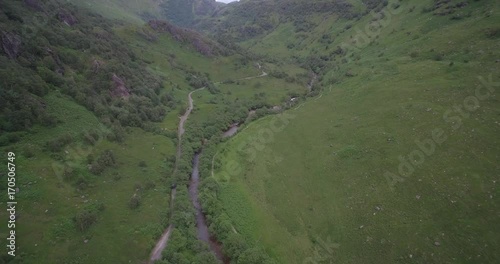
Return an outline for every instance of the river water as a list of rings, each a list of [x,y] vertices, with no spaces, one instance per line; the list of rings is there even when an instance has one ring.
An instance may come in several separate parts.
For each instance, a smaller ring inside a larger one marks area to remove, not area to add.
[[[200,180],[199,175],[199,159],[200,153],[196,153],[193,159],[193,168],[190,181],[189,188],[189,195],[194,206],[196,210],[196,216],[197,234],[199,239],[209,244],[210,248],[215,254],[220,261],[225,264],[230,264],[230,259],[223,254],[221,245],[214,237],[209,234],[207,223],[200,204],[198,194],[198,188]]]
[[[231,125],[229,129],[224,132],[222,136],[224,138],[233,136],[238,130],[239,128],[239,123],[235,123]]]

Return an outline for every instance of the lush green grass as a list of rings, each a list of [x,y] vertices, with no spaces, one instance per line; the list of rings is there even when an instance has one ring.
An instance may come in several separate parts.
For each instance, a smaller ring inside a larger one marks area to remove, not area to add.
[[[93,147],[83,145],[80,141],[80,132],[101,127],[90,112],[86,112],[74,103],[54,98],[47,99],[58,112],[58,116],[63,123],[52,129],[36,127],[17,144],[2,148],[2,152],[11,150],[17,154],[17,186],[21,189],[16,199],[19,203],[17,229],[18,255],[28,263],[87,263],[140,262],[146,259],[158,235],[163,231],[168,210],[170,193],[168,180],[171,169],[166,160],[174,155],[175,151],[174,143],[166,137],[149,133],[138,129],[131,130],[123,144],[112,143],[104,140]],[[98,220],[88,231],[82,232],[78,231],[72,219],[85,205],[97,201],[104,204],[105,210],[98,216]],[[91,175],[87,170],[85,163],[88,154],[98,156],[104,149],[111,149],[115,154],[117,165],[98,176]],[[73,135],[75,142],[67,146],[60,154],[63,158],[64,162],[54,160],[44,149],[45,142],[68,133]],[[73,182],[64,181],[61,172],[65,163],[89,179],[90,186],[82,191],[76,190]],[[137,185],[145,186],[151,183],[155,185],[154,189],[142,192],[142,206],[137,210],[128,209],[128,203]],[[25,154],[28,149],[32,149],[35,157],[27,158]],[[144,160],[148,166],[144,170],[137,165]],[[1,236],[6,236],[7,229],[5,225],[0,230]],[[106,129],[101,129],[100,137],[105,137]],[[2,212],[2,219],[6,218],[6,214]],[[83,242],[88,239],[88,243]]]
[[[295,116],[283,130],[272,132],[272,140],[259,143],[258,135],[272,126],[272,117],[256,121],[219,148],[216,160],[220,167],[214,175],[224,186],[221,199],[237,230],[248,238],[259,242],[282,263],[301,263],[309,258],[342,263],[393,263],[496,262],[500,257],[498,251],[500,230],[494,226],[498,220],[499,191],[495,186],[499,169],[495,161],[499,156],[497,116],[500,112],[497,87],[494,94],[480,102],[480,108],[461,118],[462,127],[452,130],[458,121],[443,120],[443,115],[457,105],[462,105],[468,96],[473,96],[480,83],[477,77],[491,75],[498,82],[500,66],[494,61],[500,56],[498,40],[487,37],[484,31],[497,25],[500,20],[494,13],[498,6],[490,3],[489,7],[475,3],[463,12],[472,11],[471,17],[456,21],[420,12],[419,8],[429,4],[412,1],[400,5],[406,10],[413,5],[418,5],[413,13],[391,18],[392,22],[382,30],[378,40],[356,52],[361,58],[346,65],[356,76],[347,79],[342,72],[329,71],[324,75],[324,84],[332,77],[345,79],[341,84],[326,86],[319,97],[288,113]],[[387,172],[398,173],[399,155],[408,160],[408,155],[419,148],[414,141],[431,139],[433,129],[441,129],[447,139],[421,164],[415,167],[413,174],[393,186],[383,175]],[[444,60],[436,60],[435,53],[444,53]],[[253,161],[248,154],[256,149],[257,156]],[[326,249],[321,241],[331,241]],[[412,51],[417,51],[417,56],[409,56]],[[492,8],[492,16],[485,15]],[[241,168],[234,170],[234,162]],[[360,28],[366,20],[360,20]]]
[[[221,81],[234,78],[241,78],[254,75],[258,75],[260,73],[256,67],[246,59],[240,55],[235,55],[224,57],[206,57],[197,52],[191,47],[175,40],[168,34],[158,34],[158,39],[154,41],[149,41],[140,36],[136,33],[141,27],[126,27],[119,30],[121,36],[132,44],[141,56],[151,62],[151,69],[160,71],[164,74],[168,74],[166,77],[177,83],[185,82],[185,77],[181,71],[175,71],[175,68],[185,69],[203,73],[208,73],[213,81]],[[165,71],[165,69],[174,69],[171,71]]]
[[[164,180],[172,168],[167,167],[166,158],[176,152],[172,142],[164,136],[153,135],[137,129],[133,129],[123,144],[119,144],[102,141],[94,147],[87,147],[74,143],[65,148],[66,157],[64,162],[54,160],[42,152],[37,151],[33,158],[25,159],[19,146],[12,146],[5,150],[14,151],[17,155],[17,183],[20,191],[17,197],[19,204],[18,212],[19,216],[17,225],[19,253],[27,263],[70,263],[123,262],[139,262],[145,260],[149,251],[152,247],[156,236],[162,232],[165,224],[170,189]],[[90,186],[83,190],[77,190],[66,181],[60,170],[66,164],[76,168],[81,167],[83,174],[84,161],[88,153],[96,155],[106,149],[113,150],[118,164],[98,176],[90,176]],[[106,208],[99,214],[97,222],[84,232],[78,231],[71,218],[82,208],[91,203],[102,202]],[[137,210],[131,210],[127,204],[139,185],[141,189],[142,205]],[[147,167],[143,168],[138,166],[140,161],[146,161]],[[146,191],[146,186],[151,183],[155,185],[152,189]],[[131,246],[138,250],[130,251]],[[6,231],[2,227],[2,235]],[[87,238],[89,243],[83,243]]]
[[[56,138],[64,134],[70,134],[74,136],[79,136],[80,133],[91,128],[97,129],[101,132],[106,132],[107,130],[92,113],[88,111],[82,106],[69,99],[64,95],[56,91],[46,96],[45,99],[47,103],[48,111],[58,119],[60,123],[56,126],[48,129],[40,126],[35,127],[30,133],[29,138],[30,143],[44,144],[47,141],[51,139]]]
[[[142,15],[146,15],[154,17],[160,17],[160,13],[158,7],[158,3],[154,1],[146,0],[126,1],[128,0],[103,0],[99,1],[95,0],[87,1],[74,1],[70,0],[69,2],[79,6],[84,7],[103,16],[111,19],[115,19],[125,21],[128,23],[143,24],[144,22]]]
[[[230,102],[260,100],[270,105],[280,105],[292,95],[304,95],[307,72],[291,63],[292,54],[300,58],[327,54],[344,44],[351,45],[344,63],[337,61],[322,72],[322,89],[318,96],[287,111],[290,122],[281,129],[273,130],[277,116],[269,116],[248,124],[233,138],[218,146],[215,177],[223,187],[219,197],[235,229],[254,245],[261,245],[281,263],[301,263],[305,260],[346,263],[390,263],[497,262],[500,256],[495,249],[499,247],[497,174],[499,149],[497,117],[500,113],[497,94],[479,102],[480,108],[461,120],[463,124],[459,130],[450,129],[454,125],[443,119],[443,114],[473,94],[480,83],[476,77],[492,74],[494,80],[499,80],[499,36],[487,37],[488,30],[499,29],[498,3],[478,1],[461,10],[462,19],[454,20],[420,12],[432,2],[405,1],[400,4],[403,13],[392,20],[371,43],[357,49],[352,42],[356,27],[363,30],[373,17],[367,16],[356,22],[330,17],[309,17],[317,26],[302,35],[294,33],[291,23],[280,24],[270,35],[243,43],[254,52],[287,60],[263,64],[266,72],[281,71],[300,80],[291,82],[269,76],[227,84],[215,84],[221,93],[212,94],[206,89],[194,94],[195,107],[187,124],[202,124],[208,120],[215,120]],[[109,142],[105,137],[108,131],[92,113],[54,90],[45,97],[48,112],[61,122],[52,128],[35,126],[17,143],[0,150],[17,152],[18,177],[18,253],[28,263],[140,263],[145,260],[157,237],[165,227],[169,204],[172,162],[176,147],[171,135],[177,131],[178,115],[187,107],[187,95],[192,89],[186,79],[187,72],[209,75],[212,81],[236,80],[261,73],[253,63],[239,55],[207,58],[164,34],[151,43],[136,33],[143,25],[138,14],[155,9],[152,1],[93,1],[78,4],[89,5],[106,16],[135,22],[134,26],[122,24],[115,28],[118,35],[149,63],[149,71],[164,78],[162,95],[169,93],[176,103],[162,122],[153,125],[169,132],[171,138],[128,127],[124,143]],[[397,174],[400,154],[405,157],[418,148],[414,141],[432,138],[434,128],[442,128],[447,140],[408,177],[393,186],[384,175],[388,171]],[[113,150],[117,164],[96,177],[87,170],[88,154],[97,157],[106,150]],[[87,231],[78,231],[72,218],[89,205],[100,203],[106,208],[97,214],[97,221]],[[190,164],[189,152],[200,146],[197,131],[187,131],[182,163]],[[68,134],[74,139],[58,153],[51,153],[44,148],[46,141]],[[95,128],[101,137],[93,147],[82,142],[81,133]],[[192,208],[185,194],[177,200],[185,214],[178,213],[177,218],[189,221]],[[134,210],[129,208],[129,200],[136,191],[142,197],[141,206]],[[61,172],[66,165],[75,170],[74,179],[68,179]],[[333,43],[326,44],[320,40],[324,34],[333,36]],[[0,236],[6,237],[6,225],[1,225]],[[181,244],[187,241],[184,233],[176,243]],[[348,24],[353,24],[353,30],[344,30]],[[76,184],[82,178],[87,187]],[[260,135],[268,139],[261,143]],[[348,70],[353,77],[345,77]]]
[[[19,143],[3,148],[1,152],[12,151],[16,153],[17,177],[17,186],[20,190],[17,196],[18,206],[17,236],[18,255],[28,263],[106,263],[131,261],[135,263],[145,260],[156,238],[163,230],[165,223],[170,189],[166,181],[172,168],[166,160],[176,153],[174,143],[165,136],[151,134],[139,129],[130,129],[125,141],[120,144],[107,141],[105,137],[108,130],[104,128],[93,114],[56,91],[45,97],[49,113],[55,115],[60,122],[55,128],[34,127]],[[97,222],[84,232],[78,231],[72,219],[76,213],[89,204],[98,202],[104,204],[105,208],[98,216]],[[89,154],[96,157],[105,150],[113,150],[117,164],[100,175],[94,177],[87,169],[86,161]],[[66,134],[73,135],[73,141],[55,156],[44,149],[45,142]],[[69,166],[76,170],[77,175],[87,179],[89,186],[83,189],[77,187],[74,181],[66,179],[62,171],[65,166]],[[96,128],[101,138],[94,147],[81,142],[81,132]],[[138,209],[132,210],[127,206],[138,185],[141,189],[142,204]],[[146,161],[147,168],[138,166],[139,161]],[[2,226],[1,231],[2,236],[6,236],[6,226]],[[26,153],[30,148],[34,156],[29,158]]]
[[[155,240],[165,228],[169,204],[172,161],[176,149],[173,138],[153,134],[137,128],[128,128],[124,143],[109,142],[105,137],[111,130],[103,125],[94,114],[58,91],[51,91],[44,99],[47,106],[47,113],[54,116],[59,122],[53,127],[44,127],[37,125],[23,133],[24,137],[17,143],[1,149],[3,151],[14,151],[17,155],[19,193],[18,197],[18,255],[28,263],[138,263],[146,260]],[[193,88],[188,85],[185,74],[188,70],[208,74],[213,82],[259,75],[260,71],[240,55],[216,58],[207,58],[182,45],[166,34],[161,35],[156,42],[149,42],[135,33],[139,26],[126,25],[116,28],[116,32],[138,55],[151,63],[148,70],[164,78],[164,88],[160,94],[170,94],[176,103],[175,109],[169,112],[161,123],[152,124],[171,133],[176,133],[179,113],[187,107],[187,95]],[[90,204],[104,204],[105,209],[97,215],[97,221],[87,231],[79,231],[72,218]],[[88,170],[87,156],[92,155],[95,159],[105,150],[113,151],[117,163],[99,175],[92,175]],[[216,106],[207,102],[216,96],[206,91],[199,91],[204,98],[194,98],[203,109],[203,116],[193,115],[194,121],[209,118],[212,113],[208,110]],[[72,135],[72,141],[58,153],[51,153],[45,148],[46,142],[67,135]],[[97,144],[93,146],[83,143],[81,133],[94,129],[100,135]],[[130,209],[128,203],[138,186],[142,205],[136,210]],[[74,178],[65,177],[63,171],[65,167],[71,167],[75,173]],[[87,187],[83,188],[78,184],[78,177],[85,180]],[[0,235],[6,237],[7,228],[3,226],[0,230]],[[144,160],[146,167],[138,166]],[[6,186],[4,177],[1,185]],[[2,218],[7,215],[2,211]]]

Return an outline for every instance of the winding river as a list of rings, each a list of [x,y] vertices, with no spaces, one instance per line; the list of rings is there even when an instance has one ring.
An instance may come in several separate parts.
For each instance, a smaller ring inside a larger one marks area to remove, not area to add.
[[[224,132],[222,136],[224,138],[233,136],[238,130],[239,128],[240,123],[239,125],[239,123],[235,123],[231,125],[229,129]]]
[[[189,116],[193,109],[193,103],[192,94],[197,91],[204,89],[205,87],[201,88],[193,91],[188,94],[188,107],[185,112],[180,118],[178,129],[178,142],[177,147],[176,158],[174,168],[174,175],[177,170],[178,164],[181,154],[181,144],[182,136],[185,132],[184,125]],[[151,264],[158,260],[160,260],[162,256],[162,252],[167,245],[168,240],[174,227],[171,223],[164,232],[150,254],[149,263]],[[173,212],[173,203],[175,198],[176,190],[176,186],[173,186],[171,190],[170,207],[170,212]]]
[[[208,227],[206,223],[206,219],[201,207],[198,196],[198,186],[200,181],[199,176],[199,158],[201,151],[195,154],[193,161],[193,168],[190,181],[189,188],[189,195],[196,210],[196,219],[197,231],[198,239],[208,243],[211,249],[215,254],[217,258],[220,261],[225,264],[229,264],[230,260],[222,251],[222,246],[214,237],[209,234]]]
[[[196,220],[198,239],[207,242],[217,258],[220,261],[225,264],[229,264],[230,260],[227,256],[223,254],[221,245],[214,237],[209,234],[208,227],[206,223],[206,219],[202,211],[198,196],[198,186],[200,181],[199,174],[199,158],[201,151],[195,154],[193,161],[193,168],[188,189],[190,198],[196,210]],[[178,136],[178,140],[174,170],[174,176],[177,171],[178,163],[181,156],[181,144],[182,136],[185,132],[184,125],[192,111],[194,106],[192,96],[194,92],[205,89],[205,86],[196,90],[192,91],[188,94],[188,107],[185,112],[180,118],[177,136]],[[151,264],[161,259],[163,251],[167,245],[168,240],[174,227],[171,223],[164,232],[155,246],[152,251],[148,263]],[[223,136],[226,137],[234,135],[237,131],[239,127],[239,124],[233,124],[229,130],[225,132]],[[263,71],[261,66],[258,62],[257,66],[262,71],[261,75],[243,78],[240,80],[246,80],[268,76],[267,73]],[[176,192],[176,186],[172,186],[171,193],[170,212],[173,212],[173,204]],[[254,113],[256,111],[250,111]]]

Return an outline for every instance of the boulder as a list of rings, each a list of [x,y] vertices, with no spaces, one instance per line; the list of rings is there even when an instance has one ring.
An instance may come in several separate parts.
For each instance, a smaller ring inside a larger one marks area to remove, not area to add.
[[[38,11],[42,11],[43,9],[41,5],[39,0],[24,0],[24,4],[30,8],[35,10]]]
[[[21,43],[21,37],[13,33],[5,32],[2,31],[2,39],[1,37],[2,46],[3,50],[10,59],[15,59],[19,55]]]
[[[46,47],[45,50],[53,59],[56,64],[57,68],[56,66],[55,72],[62,76],[65,74],[65,70],[64,66],[59,57],[53,50],[48,47]]]
[[[97,73],[101,67],[104,63],[102,61],[95,59],[94,58],[92,65],[92,71],[93,73]]]
[[[69,26],[72,26],[78,22],[78,21],[71,13],[66,10],[63,9],[58,12],[57,17],[59,20]]]
[[[128,88],[125,85],[124,81],[119,77],[115,74],[113,74],[112,79],[114,84],[114,88],[111,92],[112,96],[118,97],[127,98],[130,96],[130,92]]]

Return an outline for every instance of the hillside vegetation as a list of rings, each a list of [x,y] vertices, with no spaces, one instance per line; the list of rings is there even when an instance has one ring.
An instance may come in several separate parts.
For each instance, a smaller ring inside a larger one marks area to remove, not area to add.
[[[498,156],[498,128],[499,34],[498,1],[394,1],[386,4],[366,1],[367,10],[375,10],[354,20],[337,16],[308,16],[308,30],[301,30],[303,23],[291,18],[252,38],[248,38],[241,44],[265,57],[291,58],[317,74],[316,97],[285,112],[284,123],[271,118],[264,118],[253,123],[215,151],[215,176],[222,185],[220,199],[235,229],[246,237],[259,242],[281,263],[495,263],[500,257],[497,251],[499,230],[493,227],[498,220]]]
[[[200,177],[199,198],[210,234],[233,264],[311,263],[496,263],[500,258],[498,220],[499,128],[500,8],[498,1],[428,0],[274,0],[245,0],[227,5],[208,0],[5,1],[0,1],[0,151],[16,153],[17,255],[14,259],[2,251],[0,263],[147,263],[152,249],[167,227],[173,228],[161,260],[154,263],[219,263],[211,248],[197,237],[196,212],[188,192],[195,154],[200,154]],[[184,126],[184,135],[178,135],[179,117],[187,112],[189,93],[195,104]],[[6,191],[8,180],[5,171],[0,171],[0,190]],[[222,137],[224,131],[238,125],[238,133],[232,137]],[[7,225],[0,225],[0,237],[8,237]],[[6,219],[8,211],[2,210],[0,219]]]
[[[185,111],[188,92],[203,87],[207,88],[196,110],[207,109],[207,118],[213,112],[218,117],[203,125],[206,137],[217,134],[234,122],[245,118],[249,109],[271,107],[284,101],[292,91],[303,92],[305,79],[299,79],[289,82],[276,78],[257,81],[241,79],[263,73],[247,55],[241,55],[235,46],[225,46],[194,31],[182,28],[157,18],[147,23],[135,18],[135,8],[156,8],[115,1],[100,2],[95,5],[106,5],[116,12],[107,12],[95,6],[54,1],[2,1],[0,14],[1,46],[0,147],[3,153],[16,152],[17,180],[17,257],[13,259],[2,251],[1,262],[11,263],[145,263],[156,241],[168,224],[177,222],[171,249],[163,254],[164,258],[175,263],[215,261],[207,247],[196,239],[194,214],[189,197],[179,189],[174,208],[170,201],[171,185],[177,183],[183,187],[189,180],[192,151],[199,148],[199,140],[186,138],[184,160],[175,161],[178,116]],[[7,191],[7,176],[1,172],[1,189]],[[4,224],[0,229],[2,237],[9,232]],[[8,215],[1,212],[2,220]]]

